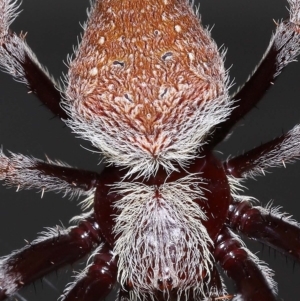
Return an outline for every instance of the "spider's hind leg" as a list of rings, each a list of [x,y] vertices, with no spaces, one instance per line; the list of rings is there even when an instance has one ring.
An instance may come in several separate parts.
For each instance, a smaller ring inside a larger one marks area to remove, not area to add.
[[[225,226],[217,238],[214,254],[216,259],[229,277],[234,281],[238,295],[235,300],[239,300],[248,301],[252,300],[259,301],[277,301],[274,285],[271,279],[268,275],[269,272],[267,268],[260,265],[255,255],[246,249],[241,241]]]
[[[0,300],[3,300],[12,295],[18,290],[27,284],[31,283],[49,273],[58,269],[63,266],[73,263],[90,253],[93,249],[103,241],[98,226],[93,214],[80,222],[78,226],[64,230],[58,229],[52,229],[48,232],[42,233],[44,235],[23,248],[11,254],[0,259]]]
[[[98,247],[92,256],[93,262],[84,269],[76,278],[75,282],[70,284],[70,285],[61,297],[61,301],[97,301],[102,300],[109,294],[113,287],[116,281],[117,275],[117,260],[113,255],[111,250],[107,243]]]
[[[66,113],[60,106],[61,98],[60,86],[48,73],[46,69],[41,66],[36,57],[25,41],[25,35],[18,35],[10,31],[9,26],[18,14],[17,10],[19,6],[17,4],[15,0],[0,0],[0,69],[8,73],[13,76],[15,80],[24,84],[28,87],[29,91],[36,95],[42,103],[49,108],[53,114],[61,118],[67,119],[68,117]]]

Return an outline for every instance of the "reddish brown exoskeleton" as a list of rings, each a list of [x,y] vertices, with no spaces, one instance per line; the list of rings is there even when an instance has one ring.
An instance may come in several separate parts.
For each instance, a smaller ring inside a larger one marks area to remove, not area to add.
[[[119,283],[119,299],[224,300],[233,298],[225,289],[216,266],[220,266],[236,284],[236,298],[243,300],[276,300],[275,290],[270,271],[250,252],[233,232],[240,232],[273,247],[298,259],[299,225],[275,211],[253,206],[250,197],[238,194],[241,180],[264,172],[265,168],[288,163],[299,156],[299,125],[284,135],[227,162],[220,162],[211,151],[227,136],[233,126],[257,103],[285,66],[295,58],[299,51],[298,19],[300,3],[290,0],[291,20],[279,24],[264,59],[248,82],[232,97],[228,92],[228,79],[223,62],[223,58],[208,31],[201,26],[197,16],[186,1],[167,0],[163,1],[94,1],[82,41],[70,65],[65,87],[60,87],[42,68],[24,41],[24,36],[19,37],[7,29],[16,14],[15,2],[1,0],[0,5],[1,21],[0,25],[1,35],[0,62],[3,68],[28,87],[55,114],[64,120],[74,133],[87,140],[102,153],[110,165],[101,174],[76,169],[50,161],[46,162],[20,155],[0,153],[0,175],[6,185],[20,188],[39,188],[42,192],[51,190],[73,195],[86,195],[85,205],[92,207],[92,211],[78,219],[78,226],[57,232],[52,230],[20,250],[0,260],[0,294],[3,299],[13,294],[17,289],[62,266],[74,262],[93,251],[93,256],[90,264],[65,291],[62,300],[98,300],[104,298],[115,284]]]

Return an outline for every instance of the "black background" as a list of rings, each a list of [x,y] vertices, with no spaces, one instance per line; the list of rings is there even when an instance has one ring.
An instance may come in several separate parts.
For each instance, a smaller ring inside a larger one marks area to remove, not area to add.
[[[89,147],[87,143],[74,137],[70,130],[66,127],[45,108],[21,85],[13,81],[8,75],[0,74],[0,142],[5,149],[43,159],[45,154],[54,159],[58,159],[77,167],[94,170],[100,169],[98,156],[85,150],[81,145]],[[214,26],[211,34],[219,46],[224,45],[228,50],[225,63],[228,69],[231,65],[230,76],[236,83],[235,88],[241,84],[259,61],[269,42],[271,34],[275,27],[273,19],[287,18],[286,1],[280,0],[202,0],[200,10],[204,25]],[[27,41],[40,60],[57,79],[67,70],[62,61],[72,52],[72,45],[77,45],[77,38],[82,30],[78,22],[84,23],[86,16],[85,10],[90,3],[86,0],[54,0],[48,1],[24,0],[21,7],[23,11],[11,27],[17,32],[28,32]],[[230,139],[218,148],[223,153],[222,158],[238,154],[272,138],[292,128],[300,119],[300,65],[294,62],[285,71],[261,103],[239,125]],[[63,223],[67,227],[69,218],[81,212],[76,200],[71,201],[53,193],[46,193],[43,199],[34,191],[23,191],[15,194],[15,189],[8,189],[0,187],[0,256],[25,245],[23,239],[32,240],[43,228]],[[258,177],[257,181],[249,180],[246,184],[249,190],[245,193],[256,197],[264,204],[271,200],[300,221],[300,207],[299,186],[300,162],[293,165],[288,165],[287,169],[274,169],[265,177]],[[300,268],[298,264],[293,268],[293,262],[265,247],[259,256],[270,264],[276,273],[275,279],[279,284],[279,296],[286,301],[296,300],[300,292],[299,284]],[[63,270],[58,273],[47,277],[43,284],[36,282],[36,294],[33,284],[20,293],[28,301],[41,300],[56,300],[68,278]],[[260,244],[252,243],[250,248],[255,252],[262,250]]]

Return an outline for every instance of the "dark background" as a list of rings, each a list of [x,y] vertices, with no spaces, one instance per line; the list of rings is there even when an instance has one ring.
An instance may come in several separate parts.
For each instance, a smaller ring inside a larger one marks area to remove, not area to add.
[[[99,171],[98,156],[83,149],[80,145],[90,145],[74,137],[68,129],[44,107],[31,95],[27,95],[26,89],[6,75],[0,73],[0,142],[4,149],[43,159],[45,154],[54,159],[58,159],[77,167]],[[241,84],[259,61],[269,42],[271,34],[275,27],[273,19],[287,18],[286,1],[280,0],[202,0],[200,10],[204,25],[214,26],[212,35],[219,46],[224,45],[228,50],[225,63],[228,69],[231,65],[230,76],[236,83],[235,88]],[[27,41],[37,55],[41,63],[47,66],[51,74],[59,78],[66,68],[62,61],[72,52],[72,45],[77,45],[77,37],[82,31],[78,22],[84,23],[86,16],[85,10],[89,3],[87,0],[54,0],[48,1],[24,0],[21,7],[23,11],[12,27],[17,32],[28,32]],[[15,194],[15,189],[0,188],[0,256],[25,245],[23,239],[31,240],[45,227],[54,226],[61,223],[67,226],[69,218],[81,212],[77,201],[72,201],[52,193],[46,193],[43,199],[34,191],[23,191]],[[222,158],[240,153],[272,138],[292,128],[300,119],[300,65],[294,62],[284,72],[274,87],[260,104],[239,125],[230,139],[218,148],[223,153]],[[249,180],[246,184],[249,189],[246,194],[256,197],[264,204],[271,200],[300,221],[300,162],[293,165],[288,165],[287,169],[275,169],[265,177],[258,177],[257,181]],[[275,279],[279,284],[279,296],[286,301],[296,300],[300,292],[299,284],[300,268],[297,263],[293,268],[293,262],[265,247],[259,256],[270,264],[276,273]],[[30,301],[39,300],[56,300],[63,288],[65,282],[70,280],[63,269],[58,274],[47,277],[43,284],[37,282],[35,286],[31,285],[20,293],[23,297]],[[254,253],[262,249],[260,244],[252,243],[251,248]]]

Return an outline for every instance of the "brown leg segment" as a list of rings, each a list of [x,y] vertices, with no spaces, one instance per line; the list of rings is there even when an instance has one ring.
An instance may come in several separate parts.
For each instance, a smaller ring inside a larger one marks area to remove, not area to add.
[[[42,191],[54,191],[66,194],[77,195],[83,193],[88,194],[103,180],[103,176],[95,172],[93,172],[72,168],[62,163],[53,161],[45,162],[34,158],[12,153],[8,156],[4,155],[4,153],[0,151],[0,180],[3,180],[5,185],[11,187],[18,187],[18,189],[38,189]]]
[[[16,251],[9,255],[0,259],[0,301],[8,297],[27,284],[31,283],[47,274],[60,268],[68,264],[72,264],[92,251],[98,245],[103,241],[97,224],[93,216],[82,221],[77,227],[70,228],[66,230],[57,230],[57,234],[49,233],[49,237],[40,239],[29,244],[20,250]]]
[[[253,149],[239,156],[233,158],[225,162],[224,163],[224,167],[227,173],[228,174],[236,178],[242,178],[249,174],[254,174],[258,171],[262,172],[266,168],[261,166],[263,162],[270,158],[272,154],[273,156],[276,150],[286,138],[286,135],[282,135],[281,137],[276,138]]]
[[[65,301],[98,301],[102,300],[109,294],[115,283],[117,278],[117,262],[116,258],[113,258],[113,255],[108,244],[101,248],[101,250],[94,257],[93,263],[86,268],[78,278],[76,282],[68,289],[62,300]]]
[[[230,207],[228,218],[228,224],[234,231],[238,231],[250,238],[256,240],[273,248],[290,257],[295,260],[300,261],[300,229],[299,225],[278,214],[272,212],[272,209],[268,210],[261,207],[254,207],[246,201],[242,202],[234,202]]]
[[[299,54],[300,50],[300,41],[299,26],[290,21],[279,24],[272,39],[269,47],[261,62],[252,75],[244,85],[238,91],[232,98],[236,100],[233,111],[228,119],[224,122],[218,125],[213,133],[213,137],[208,142],[204,149],[212,149],[219,143],[225,139],[232,129],[251,109],[255,107],[275,81],[278,76],[289,63],[294,61]],[[291,15],[298,13],[291,10],[291,11]]]
[[[272,140],[241,155],[231,159],[223,164],[227,174],[237,178],[242,178],[253,177],[260,174],[264,174],[264,170],[272,167],[285,166],[286,163],[293,163],[295,160],[300,158],[300,125],[298,125],[285,134]]]
[[[260,268],[255,262],[249,253],[245,249],[238,239],[225,227],[224,227],[219,236],[215,244],[215,248],[214,255],[217,261],[221,266],[229,277],[234,281],[238,295],[236,299],[243,301],[276,301],[276,297],[274,292]]]
[[[101,174],[94,172],[74,168],[65,166],[61,166],[47,163],[43,162],[38,162],[35,167],[38,171],[47,176],[55,177],[60,179],[71,185],[75,188],[80,189],[84,191],[87,191],[91,189],[96,187],[97,183],[101,182]]]
[[[24,41],[25,37],[23,36],[18,37],[15,33],[8,32],[5,36],[0,37],[0,68],[9,73],[18,81],[25,84],[28,87],[29,91],[36,95],[41,102],[55,115],[61,118],[67,119],[68,117],[65,111],[61,108],[60,103],[62,98],[61,93],[59,90],[59,85],[55,82],[44,68],[39,64],[38,60]]]

